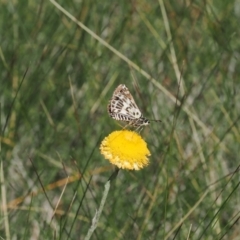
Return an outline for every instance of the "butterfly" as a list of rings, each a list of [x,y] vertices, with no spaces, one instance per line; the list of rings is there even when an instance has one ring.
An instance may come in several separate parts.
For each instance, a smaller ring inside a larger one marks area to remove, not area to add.
[[[108,107],[108,112],[109,114],[113,119],[128,122],[129,125],[139,128],[143,126],[146,126],[150,124],[150,121],[142,115],[142,114],[135,102],[131,94],[128,89],[124,84],[120,84],[115,90],[111,99],[109,102]],[[159,120],[152,120],[155,121],[161,121]]]

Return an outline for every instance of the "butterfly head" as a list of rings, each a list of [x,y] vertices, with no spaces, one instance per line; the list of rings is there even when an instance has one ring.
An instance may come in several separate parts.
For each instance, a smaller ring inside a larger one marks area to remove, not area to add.
[[[141,116],[140,118],[133,120],[135,121],[130,122],[130,125],[137,127],[139,127],[146,126],[150,124],[150,121],[148,119]]]
[[[151,122],[147,119],[142,117],[142,125],[145,126],[149,125],[150,123]]]

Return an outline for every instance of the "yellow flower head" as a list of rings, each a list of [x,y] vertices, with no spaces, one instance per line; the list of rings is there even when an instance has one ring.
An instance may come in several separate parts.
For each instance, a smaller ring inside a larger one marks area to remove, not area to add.
[[[114,131],[107,137],[102,141],[100,148],[101,154],[113,164],[119,168],[133,170],[139,170],[149,164],[149,159],[147,157],[151,155],[148,149],[145,141],[136,132],[125,130],[120,131]]]

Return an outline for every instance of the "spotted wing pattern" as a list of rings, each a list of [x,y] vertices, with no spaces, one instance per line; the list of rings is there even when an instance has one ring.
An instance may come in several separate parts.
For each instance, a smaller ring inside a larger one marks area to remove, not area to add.
[[[125,85],[121,84],[115,90],[111,99],[109,102],[108,108],[108,112],[111,117],[116,120],[120,120],[128,122],[131,125],[138,127],[150,124],[149,120],[143,117],[141,112],[135,102],[127,87]]]

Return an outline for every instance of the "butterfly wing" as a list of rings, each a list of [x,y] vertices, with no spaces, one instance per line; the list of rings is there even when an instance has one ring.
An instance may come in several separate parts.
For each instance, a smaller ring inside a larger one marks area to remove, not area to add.
[[[142,114],[135,102],[127,87],[125,85],[121,84],[116,89],[113,94],[112,98],[109,103],[108,108],[109,115],[114,119],[118,120],[129,121],[133,121],[142,117]]]

